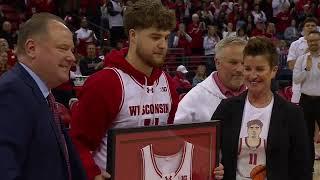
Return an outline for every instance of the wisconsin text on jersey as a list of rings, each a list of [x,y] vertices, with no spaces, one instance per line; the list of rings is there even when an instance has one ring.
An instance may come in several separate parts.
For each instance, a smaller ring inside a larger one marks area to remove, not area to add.
[[[129,106],[130,117],[131,116],[136,116],[148,114],[159,114],[168,113],[169,111],[169,104],[147,104],[142,106],[142,110],[141,111],[141,106],[138,105],[134,106]]]

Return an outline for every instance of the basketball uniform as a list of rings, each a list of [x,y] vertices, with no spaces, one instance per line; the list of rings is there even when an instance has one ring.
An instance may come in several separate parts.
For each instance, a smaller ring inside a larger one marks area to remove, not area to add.
[[[158,80],[151,86],[141,84],[131,76],[125,73],[121,70],[116,68],[104,68],[112,70],[117,74],[120,80],[122,87],[122,102],[119,108],[119,112],[113,124],[112,128],[126,128],[143,126],[160,125],[166,125],[171,107],[172,102],[171,95],[167,78],[163,71]],[[106,133],[100,148],[94,155],[94,159],[97,165],[101,168],[105,169],[107,153],[107,133]]]
[[[172,155],[166,156],[162,156],[154,154],[152,144],[144,147],[141,149],[142,163],[142,180],[192,180],[192,161],[194,145],[186,141],[184,147],[177,153]]]
[[[240,138],[240,141],[238,155],[238,159],[237,164],[238,162],[237,171],[237,180],[251,180],[250,175],[251,172],[253,168],[259,165],[264,165],[264,167],[266,162],[265,159],[266,159],[265,154],[266,141],[265,140],[260,138],[260,140],[259,144],[255,147],[250,147],[248,144],[246,136],[245,138]]]

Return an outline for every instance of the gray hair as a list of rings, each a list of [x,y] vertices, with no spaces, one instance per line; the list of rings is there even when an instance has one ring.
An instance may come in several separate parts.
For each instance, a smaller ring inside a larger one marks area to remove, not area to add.
[[[215,52],[216,52],[215,56],[216,58],[221,57],[221,53],[222,53],[224,48],[236,45],[239,46],[245,46],[247,43],[247,41],[242,39],[243,38],[237,37],[233,37],[233,36],[231,37],[227,37],[218,42],[215,47]]]

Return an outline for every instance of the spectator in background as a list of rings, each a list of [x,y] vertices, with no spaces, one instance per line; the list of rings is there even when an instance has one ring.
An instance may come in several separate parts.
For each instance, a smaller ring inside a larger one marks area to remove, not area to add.
[[[8,43],[6,39],[2,38],[0,38],[0,52],[6,52],[7,54],[7,69],[9,69],[15,65],[17,61],[17,58],[14,52],[14,50],[10,49]]]
[[[192,86],[190,82],[186,79],[186,75],[188,72],[188,71],[185,66],[181,65],[179,65],[176,70],[175,76],[173,78],[173,82],[175,86],[176,90],[179,94],[186,93],[192,88]]]
[[[267,20],[267,21],[275,23],[276,22],[274,18],[273,19],[273,14],[272,1],[274,0],[256,0],[260,2],[255,2],[258,3],[260,6],[261,10],[265,13]]]
[[[55,1],[53,0],[27,0],[27,5],[26,3],[27,11],[27,15],[30,17],[34,14],[42,12],[48,12],[53,13],[57,12],[56,9]]]
[[[3,51],[1,52],[0,53],[0,76],[8,70],[7,62],[8,60],[7,55],[8,57],[7,52]]]
[[[94,32],[88,28],[88,23],[86,17],[83,17],[81,21],[81,28],[75,32],[77,40],[78,50],[78,51],[81,55],[85,56],[86,50],[86,48],[87,44],[91,43],[95,43],[97,40],[96,36]]]
[[[173,47],[176,48],[183,48],[185,52],[185,55],[190,55],[192,54],[191,49],[191,45],[192,39],[189,34],[187,34],[185,30],[185,26],[182,22],[181,24],[180,22],[178,30],[174,37],[173,43]]]
[[[269,22],[267,25],[265,36],[269,38],[274,41],[277,40],[276,34],[276,30],[275,25],[274,23]]]
[[[281,40],[279,41],[278,41],[277,45],[277,49],[279,56],[279,70],[286,69],[288,69],[287,63],[287,59],[288,51],[289,49],[285,40]]]
[[[244,27],[240,27],[237,31],[237,37],[238,37],[244,40],[248,41],[249,39],[248,35],[247,34],[246,28]]]
[[[253,17],[249,14],[246,19],[246,23],[247,21],[246,26],[247,32],[249,36],[254,36],[252,34],[254,30],[256,27],[256,26],[253,22]]]
[[[101,61],[102,60],[98,57],[97,56],[96,49],[96,45],[92,43],[88,44],[87,45],[87,55],[83,58],[81,59],[79,63],[81,74],[84,76],[89,76],[95,72],[96,72],[96,67]]]
[[[283,35],[286,28],[290,26],[291,22],[291,15],[290,10],[290,6],[284,6],[281,10],[277,15],[275,18],[276,18],[276,26],[277,36],[279,39],[283,39]]]
[[[313,18],[307,18],[303,23],[303,32],[304,36],[295,41],[291,43],[288,54],[287,59],[289,69],[293,70],[295,63],[299,56],[301,56],[307,53],[308,46],[306,38],[309,33],[310,32],[316,30],[317,24],[317,19]],[[295,84],[297,83],[292,82],[292,90],[293,94],[292,95],[291,102],[294,103],[298,104],[300,100],[300,94],[301,96],[300,88],[300,84]]]
[[[254,29],[253,29],[251,33],[251,37],[261,36],[265,36],[266,32],[266,27],[264,23],[262,22],[257,22]]]
[[[297,22],[302,22],[308,17],[314,16],[313,15],[311,9],[311,5],[308,3],[307,3],[303,5],[303,10],[299,12],[297,12],[297,17],[295,18],[299,21]]]
[[[2,28],[0,32],[0,38],[3,38],[7,40],[8,44],[10,49],[13,49],[15,44],[17,43],[16,34],[15,35],[12,31],[12,26],[10,22],[8,21],[4,21],[2,25]]]
[[[229,37],[235,37],[236,36],[236,32],[234,31],[233,24],[230,22],[228,22],[226,29],[227,30],[222,33],[223,37],[223,39]]]
[[[176,0],[175,5],[175,13],[177,22],[181,22],[182,24],[184,16],[185,12],[186,6],[183,0]]]
[[[205,56],[207,56],[207,68],[208,74],[215,70],[216,70],[214,60],[215,52],[215,48],[216,44],[220,41],[220,38],[217,31],[217,27],[218,26],[208,25],[208,32],[206,36],[204,37],[203,46],[205,52]]]
[[[193,14],[192,17],[192,22],[188,27],[188,33],[191,37],[192,39],[191,46],[191,50],[193,55],[202,55],[203,53],[203,36],[205,28],[205,23],[201,21],[200,23],[199,19],[199,15],[197,14]]]
[[[239,5],[238,3],[233,3],[233,9],[231,13],[229,13],[227,19],[228,17],[228,22],[231,22],[232,23],[235,28],[237,24],[237,22],[239,19],[241,15],[240,16]]]
[[[105,31],[106,30],[110,29],[109,28],[108,13],[107,5],[109,2],[109,0],[102,0],[102,3],[100,7],[101,16],[100,21],[100,25],[103,29],[100,30],[100,39],[101,37],[103,42]]]
[[[289,9],[287,8],[290,7],[290,3],[289,0],[272,0],[273,16],[275,18],[277,17],[279,13],[284,12],[285,9]],[[279,23],[278,20],[277,23]]]
[[[116,44],[119,40],[124,39],[125,34],[124,36],[123,17],[123,4],[117,0],[109,0],[108,4],[107,5],[107,10],[109,15],[108,20],[109,18],[110,39],[110,44],[112,47],[116,47]]]
[[[214,21],[214,17],[210,10],[209,11],[206,7],[202,12],[201,10],[201,15],[200,19],[202,19],[205,24],[212,24]]]
[[[206,77],[206,66],[202,65],[199,65],[197,68],[196,73],[193,79],[192,86],[193,87],[195,87],[197,84],[202,82]]]
[[[294,19],[292,19],[291,22],[290,26],[285,29],[284,34],[284,39],[290,44],[294,41],[298,39],[300,35],[299,34],[296,24],[296,20]]]
[[[254,24],[257,24],[258,22],[263,23],[265,23],[267,20],[265,13],[260,9],[260,5],[259,4],[255,4],[254,6],[254,10],[251,13],[253,17],[253,20]]]

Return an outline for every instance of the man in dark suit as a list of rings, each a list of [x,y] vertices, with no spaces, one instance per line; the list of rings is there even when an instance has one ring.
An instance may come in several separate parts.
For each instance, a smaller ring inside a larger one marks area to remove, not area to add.
[[[56,109],[55,101],[50,90],[69,79],[69,70],[75,59],[72,51],[74,47],[72,39],[72,34],[60,18],[48,13],[40,13],[35,15],[25,23],[19,32],[17,48],[17,55],[20,62],[0,78],[0,84],[0,161],[0,180],[85,180],[86,176],[82,168],[82,166],[77,154],[65,130],[61,125]]]

